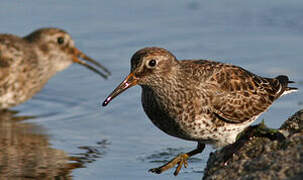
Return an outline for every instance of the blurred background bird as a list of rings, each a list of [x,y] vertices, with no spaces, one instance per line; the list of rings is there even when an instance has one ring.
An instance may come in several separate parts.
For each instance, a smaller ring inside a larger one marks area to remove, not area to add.
[[[58,72],[63,70],[68,67],[74,62],[83,65],[106,79],[111,73],[103,66],[99,63],[83,53],[75,47],[74,42],[69,34],[63,30],[56,28],[41,28],[24,37],[20,37],[10,34],[0,34],[0,109],[7,109],[20,104],[28,100],[43,88],[47,81]],[[85,62],[89,62],[102,70],[102,72],[87,63]]]

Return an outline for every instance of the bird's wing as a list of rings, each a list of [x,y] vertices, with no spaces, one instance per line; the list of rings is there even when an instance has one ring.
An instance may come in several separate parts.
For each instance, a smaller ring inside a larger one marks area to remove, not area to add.
[[[262,78],[239,67],[230,65],[222,64],[219,69],[212,74],[209,78],[205,85],[208,93],[211,98],[211,103],[212,109],[215,115],[219,118],[225,121],[232,123],[240,123],[248,120],[253,117],[258,115],[266,110],[272,103],[277,97],[277,95],[281,90],[280,82],[276,79],[266,78]]]
[[[0,34],[0,68],[5,68],[12,65],[14,63],[19,60],[21,60],[24,54],[24,49],[27,48],[26,43],[23,39],[13,35],[7,34]]]
[[[2,81],[7,78],[9,74],[10,68],[13,65],[14,61],[14,57],[13,59],[11,52],[10,54],[11,49],[8,45],[6,41],[6,40],[0,38],[0,84],[1,84],[5,83]]]
[[[3,87],[8,86],[8,80],[13,77],[9,76],[14,73],[18,73],[17,70],[19,64],[23,62],[20,61],[24,60],[24,43],[22,39],[16,36],[12,35],[11,35],[4,34],[0,35],[0,88],[5,88]]]

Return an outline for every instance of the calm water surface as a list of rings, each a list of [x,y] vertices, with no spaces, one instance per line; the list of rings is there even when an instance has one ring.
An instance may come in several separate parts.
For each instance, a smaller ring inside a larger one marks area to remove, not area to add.
[[[150,174],[146,170],[160,165],[179,153],[188,151],[194,148],[197,144],[168,136],[153,126],[142,110],[140,99],[140,87],[133,87],[117,98],[105,108],[100,107],[104,99],[129,72],[130,66],[130,58],[135,51],[146,46],[158,46],[167,48],[180,59],[189,58],[207,58],[238,65],[258,74],[271,77],[281,74],[286,74],[296,81],[298,88],[303,89],[303,53],[302,49],[303,35],[303,1],[297,0],[286,1],[278,0],[244,2],[240,1],[209,1],[201,2],[197,0],[183,1],[163,0],[145,1],[136,0],[124,1],[88,1],[84,0],[72,1],[29,1],[10,1],[2,2],[0,7],[1,33],[7,32],[24,36],[36,28],[52,26],[63,28],[72,35],[78,48],[104,64],[111,70],[113,75],[106,81],[81,66],[74,65],[51,79],[44,89],[31,100],[13,109],[19,111],[17,120],[8,112],[1,116],[1,137],[4,137],[0,157],[3,174],[9,174],[15,177],[33,178],[44,177],[68,177],[74,179],[176,179],[170,170],[161,175]],[[301,92],[280,98],[259,120],[264,119],[269,126],[277,128],[289,116],[303,107],[303,94]],[[203,153],[190,160],[189,168],[183,170],[177,179],[201,179],[208,155],[213,149],[207,148]]]

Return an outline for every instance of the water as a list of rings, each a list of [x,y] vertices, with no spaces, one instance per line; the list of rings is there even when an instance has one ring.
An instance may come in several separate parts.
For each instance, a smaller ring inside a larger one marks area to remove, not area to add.
[[[27,1],[3,1],[0,7],[1,33],[7,32],[23,36],[37,28],[53,26],[63,28],[71,34],[78,48],[108,67],[113,73],[109,80],[104,80],[81,66],[74,65],[52,78],[42,91],[31,100],[13,109],[19,112],[17,121],[9,115],[2,115],[1,131],[4,142],[11,142],[3,145],[0,156],[7,157],[3,160],[5,172],[13,176],[37,178],[46,177],[67,177],[75,179],[173,179],[172,170],[158,176],[147,172],[149,168],[156,167],[180,152],[192,150],[197,144],[170,137],[154,127],[143,112],[140,102],[140,87],[133,87],[114,100],[105,109],[100,106],[104,99],[129,72],[130,66],[129,59],[136,50],[148,46],[158,46],[167,48],[179,58],[207,58],[238,65],[258,74],[270,77],[285,73],[297,82],[296,87],[303,89],[303,53],[302,48],[303,36],[303,2],[299,0],[284,1],[280,0],[258,1],[203,1],[194,0],[186,1],[162,0],[146,1],[133,0],[127,1],[84,1]],[[259,120],[265,119],[266,125],[277,128],[289,116],[303,107],[303,94],[300,92],[280,98]],[[182,170],[179,179],[201,179],[208,155],[213,149],[207,148],[202,155],[198,155],[190,161],[189,168]],[[36,116],[26,120],[26,116]],[[26,164],[17,166],[17,162]]]

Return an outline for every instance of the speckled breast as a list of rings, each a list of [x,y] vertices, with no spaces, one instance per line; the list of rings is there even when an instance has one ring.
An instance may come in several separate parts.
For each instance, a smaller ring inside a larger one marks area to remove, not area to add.
[[[150,119],[153,123],[155,125],[160,129],[166,133],[172,136],[188,140],[193,140],[188,132],[184,129],[183,128],[179,119],[178,119],[173,107],[168,108],[168,106],[172,106],[174,105],[163,104],[164,102],[160,100],[158,96],[151,90],[149,89],[143,88],[142,91],[142,105],[145,112]]]

